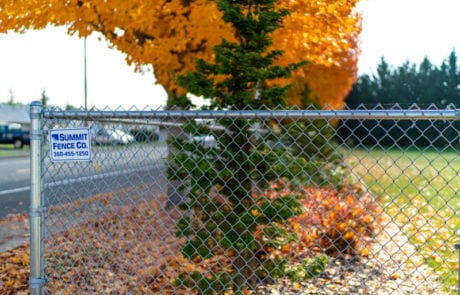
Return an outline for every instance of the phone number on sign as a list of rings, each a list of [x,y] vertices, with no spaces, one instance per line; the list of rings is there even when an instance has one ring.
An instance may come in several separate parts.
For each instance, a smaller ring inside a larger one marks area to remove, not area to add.
[[[71,151],[67,151],[69,152],[53,152],[53,156],[56,158],[57,157],[71,157],[78,156],[80,157],[84,156],[88,156],[89,154],[89,152],[87,151],[75,151],[77,152]]]

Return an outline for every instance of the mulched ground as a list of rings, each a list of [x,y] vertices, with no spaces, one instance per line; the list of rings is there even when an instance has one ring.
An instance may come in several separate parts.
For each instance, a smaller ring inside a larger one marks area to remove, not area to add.
[[[175,237],[175,222],[179,216],[179,212],[163,210],[165,197],[126,204],[125,202],[120,203],[120,196],[104,195],[95,197],[79,204],[85,210],[71,209],[77,206],[65,206],[52,209],[46,221],[52,230],[48,232],[45,242],[46,277],[49,281],[46,285],[47,291],[52,294],[191,294],[190,290],[174,288],[174,280],[180,272],[196,270],[204,272],[228,267],[228,260],[224,255],[218,256],[209,261],[195,261],[191,263],[180,255],[180,240]],[[364,255],[346,255],[331,260],[324,273],[306,282],[294,283],[281,279],[274,284],[261,285],[251,293],[258,294],[447,294],[437,282],[437,277],[430,268],[423,264],[424,260],[388,216],[384,215],[381,219],[382,228],[373,240],[367,243],[367,247],[370,251]],[[0,294],[26,294],[28,289],[28,272],[29,264],[28,243],[0,253]],[[20,225],[24,218],[18,217],[13,219]]]

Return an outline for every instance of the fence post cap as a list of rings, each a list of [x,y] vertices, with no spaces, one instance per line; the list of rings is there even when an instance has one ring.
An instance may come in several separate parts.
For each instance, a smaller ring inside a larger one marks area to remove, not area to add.
[[[40,101],[32,101],[30,104],[30,106],[41,106],[42,105]]]
[[[42,105],[40,101],[34,101],[30,103],[30,108],[31,112],[40,112],[40,111],[42,107]]]

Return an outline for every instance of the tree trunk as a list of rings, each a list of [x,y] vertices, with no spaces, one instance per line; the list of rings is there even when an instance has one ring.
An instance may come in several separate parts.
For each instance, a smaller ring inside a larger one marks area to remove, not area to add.
[[[168,179],[167,186],[167,199],[166,208],[169,209],[177,206],[185,201],[185,190],[180,188],[184,186],[186,179],[180,180],[176,180]],[[174,121],[168,123],[174,123],[168,127],[167,140],[170,140],[176,138],[185,138],[186,134],[182,130],[182,125],[186,120],[182,118],[175,118]],[[174,169],[175,164],[174,160],[180,151],[172,145],[168,143],[168,148],[167,167],[171,167]],[[181,110],[182,108],[176,106],[171,102],[173,94],[168,95],[170,96],[167,107],[168,110]]]
[[[246,290],[250,287],[254,287],[256,283],[256,277],[254,265],[254,253],[250,250],[244,249],[236,253],[236,256],[232,262],[234,274],[233,275],[233,286],[234,294],[243,295]]]

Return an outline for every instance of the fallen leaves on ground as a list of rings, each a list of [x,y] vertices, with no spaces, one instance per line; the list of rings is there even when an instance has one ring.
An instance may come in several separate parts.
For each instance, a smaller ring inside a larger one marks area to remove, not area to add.
[[[0,252],[0,293],[5,295],[14,294],[28,294],[29,284],[29,244],[24,244],[19,247],[5,252]]]
[[[44,242],[46,267],[45,276],[49,282],[45,287],[50,294],[95,294],[106,293],[129,294],[192,294],[191,290],[175,287],[175,280],[182,271],[192,272],[196,270],[204,274],[216,272],[221,269],[230,267],[228,253],[223,253],[211,259],[189,261],[180,254],[180,245],[183,241],[175,237],[175,224],[182,213],[173,209],[165,210],[166,196],[162,195],[136,199],[127,203],[125,199],[133,197],[135,191],[128,190],[121,193],[98,195],[84,201],[78,201],[79,210],[74,203],[51,209],[47,218],[48,231]],[[17,248],[1,253],[0,278],[0,294],[25,294],[28,290],[29,262],[28,243]],[[316,245],[306,243],[308,235],[306,228],[299,222],[306,222],[306,218],[312,218],[311,214],[299,218],[298,222],[292,223],[292,228],[300,234],[305,248],[303,253],[299,251],[300,244],[291,249],[286,249],[286,255],[310,255],[316,251],[305,251]],[[317,202],[305,201],[316,206],[318,211],[328,199],[333,200],[331,208],[343,209],[343,202],[356,203],[346,196],[321,198],[328,195],[324,191],[311,189],[311,196],[316,196]],[[348,284],[332,277],[318,278],[318,282],[332,284],[331,291],[335,282],[343,287]],[[331,264],[328,268],[328,273],[336,275],[343,272]],[[301,286],[307,288],[305,284],[291,284],[292,290]],[[357,276],[347,271],[347,281]],[[355,264],[361,259],[355,255],[353,260]],[[360,214],[360,218],[367,220],[366,215]],[[380,279],[375,279],[377,286]],[[325,222],[332,219],[323,218]],[[373,256],[369,253],[362,256]],[[368,273],[374,273],[372,268]]]

